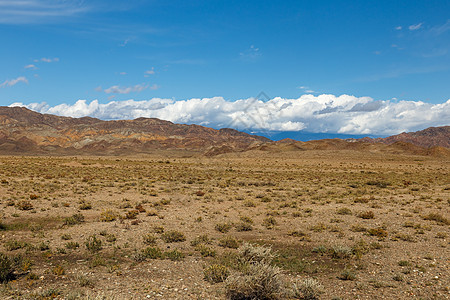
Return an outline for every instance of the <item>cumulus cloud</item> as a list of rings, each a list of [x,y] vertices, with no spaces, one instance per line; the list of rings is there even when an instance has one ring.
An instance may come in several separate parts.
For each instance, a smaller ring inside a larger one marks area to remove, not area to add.
[[[446,102],[439,104],[432,104],[419,101],[376,101],[369,97],[358,97],[347,95],[338,96],[325,94],[317,96],[309,95],[303,95],[296,99],[288,99],[278,97],[264,101],[253,98],[230,101],[226,101],[223,97],[203,98],[196,98],[178,101],[171,99],[154,98],[150,100],[137,101],[133,100],[121,101],[112,101],[102,104],[95,100],[89,103],[85,100],[79,100],[74,105],[62,104],[55,106],[50,106],[44,103],[33,103],[29,104],[15,103],[11,106],[23,106],[39,112],[74,117],[90,116],[102,119],[112,120],[117,119],[134,119],[140,117],[153,117],[171,121],[176,123],[197,124],[217,128],[229,127],[241,130],[306,131],[351,134],[384,135],[398,134],[404,131],[416,131],[427,127],[449,125],[450,115],[450,99]]]
[[[15,79],[7,80],[0,84],[0,88],[13,86],[21,82],[28,83],[28,81],[26,77],[25,77],[22,76]]]
[[[104,90],[105,93],[110,94],[128,94],[132,92],[140,92],[149,88],[150,89],[155,90],[159,87],[156,85],[151,85],[153,86],[142,84],[138,84],[138,85],[126,87],[122,87],[118,85],[115,85],[108,88]]]

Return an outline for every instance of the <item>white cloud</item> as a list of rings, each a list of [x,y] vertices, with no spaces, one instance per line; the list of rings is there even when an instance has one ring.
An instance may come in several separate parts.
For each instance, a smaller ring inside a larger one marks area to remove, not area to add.
[[[123,101],[111,101],[103,105],[96,100],[89,103],[85,100],[79,100],[74,105],[62,104],[53,107],[43,103],[33,103],[25,105],[21,103],[15,103],[11,106],[23,106],[39,112],[74,117],[90,116],[102,119],[134,119],[140,117],[153,117],[171,121],[177,123],[197,124],[217,128],[229,127],[239,129],[292,131],[303,130],[313,132],[324,132],[354,134],[391,135],[400,133],[404,131],[416,131],[427,127],[449,125],[450,115],[450,99],[446,102],[439,104],[433,104],[416,101],[376,101],[368,97],[358,97],[347,95],[336,96],[324,94],[319,96],[309,95],[304,95],[296,99],[288,99],[277,97],[265,102],[252,98],[239,100],[231,102],[219,97],[201,99],[197,98],[179,101],[156,98],[140,101],[131,100]]]
[[[21,82],[28,83],[28,81],[26,77],[25,77],[22,76],[15,79],[7,80],[0,84],[0,88],[13,86]]]
[[[37,69],[37,68],[34,64],[30,64],[28,65],[27,65],[23,68],[28,69]]]
[[[151,69],[144,72],[144,77],[150,77],[148,76],[153,75],[155,74],[154,67],[151,68]]]
[[[421,28],[423,24],[424,23],[417,23],[419,24],[414,24],[409,26],[408,29],[411,31],[417,30]]]
[[[149,88],[153,90],[157,89],[158,87],[157,85],[153,85],[151,86],[143,84],[138,84],[138,85],[127,87],[122,87],[118,85],[115,85],[108,88],[104,90],[105,93],[110,94],[128,94],[132,92],[140,92],[144,90]]]
[[[77,15],[89,11],[89,7],[85,5],[84,1],[76,0],[0,0],[0,23],[7,24],[24,24],[42,22],[50,22],[56,18],[68,17]]]
[[[397,30],[401,30],[402,28],[402,26],[398,26],[394,28]]]
[[[35,59],[34,62],[47,62],[45,63],[59,62],[59,58],[44,58],[46,57],[39,59]]]

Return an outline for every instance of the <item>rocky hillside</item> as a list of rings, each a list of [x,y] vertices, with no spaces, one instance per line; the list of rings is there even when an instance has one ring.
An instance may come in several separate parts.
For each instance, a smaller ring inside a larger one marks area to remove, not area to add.
[[[437,146],[443,147],[450,148],[450,126],[443,126],[441,127],[432,127],[419,131],[415,132],[403,133],[385,138],[379,138],[373,139],[367,138],[361,139],[368,142],[378,143],[391,144],[398,142],[404,142],[412,144],[418,146],[426,148]]]
[[[42,114],[20,107],[0,107],[0,153],[6,154],[27,153],[56,153],[79,154],[83,153],[90,154],[122,154],[151,152],[156,149],[180,149],[204,152],[214,152],[214,149],[222,149],[225,144],[227,151],[240,151],[271,141],[264,137],[251,135],[231,129],[222,129],[218,130],[196,125],[183,125],[152,118],[140,118],[132,120],[104,121],[90,117],[78,118],[61,117],[47,114]]]

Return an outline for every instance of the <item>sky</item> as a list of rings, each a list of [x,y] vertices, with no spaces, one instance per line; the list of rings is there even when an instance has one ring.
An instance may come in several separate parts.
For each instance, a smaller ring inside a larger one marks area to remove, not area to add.
[[[328,1],[322,0],[242,1],[94,0],[0,0],[0,106],[24,106],[39,112],[76,117],[89,116],[105,119],[131,119],[139,117],[155,117],[179,123],[196,124],[217,128],[230,127],[241,130],[298,131],[363,135],[388,135],[419,130],[432,126],[450,125],[450,0]]]

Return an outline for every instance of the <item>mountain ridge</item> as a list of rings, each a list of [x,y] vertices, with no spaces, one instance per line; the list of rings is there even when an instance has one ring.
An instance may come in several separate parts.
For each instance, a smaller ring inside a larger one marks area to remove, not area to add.
[[[398,153],[402,152],[421,155],[448,155],[450,151],[450,126],[432,127],[420,131],[409,133],[404,133],[384,138],[338,139],[323,139],[303,142],[288,138],[278,141],[273,141],[263,136],[253,135],[230,128],[215,129],[198,125],[177,124],[167,121],[154,118],[139,118],[132,120],[120,120],[106,121],[90,117],[74,118],[38,113],[22,107],[0,107],[0,154],[82,154],[107,155],[148,153],[159,150],[175,150],[192,151],[209,157],[231,152],[238,152],[257,149],[264,151],[276,152],[285,151],[332,150],[382,151],[393,153]]]

